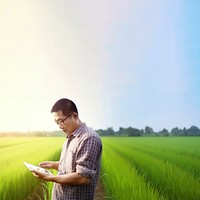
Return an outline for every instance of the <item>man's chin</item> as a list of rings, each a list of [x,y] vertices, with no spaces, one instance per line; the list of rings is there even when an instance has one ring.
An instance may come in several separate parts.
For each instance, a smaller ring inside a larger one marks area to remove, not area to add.
[[[65,129],[63,130],[62,130],[66,136],[67,135],[69,134],[69,131]]]

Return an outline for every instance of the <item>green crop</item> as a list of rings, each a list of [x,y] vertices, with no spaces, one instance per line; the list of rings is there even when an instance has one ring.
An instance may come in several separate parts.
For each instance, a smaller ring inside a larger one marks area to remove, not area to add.
[[[106,189],[107,196],[114,200],[139,199],[147,200],[160,199],[167,199],[171,200],[175,199],[186,200],[195,200],[200,199],[200,190],[199,173],[200,161],[199,156],[200,138],[194,138],[187,137],[183,138],[127,138],[113,138],[103,138],[104,152],[102,166],[104,184]],[[140,189],[135,186],[143,185]]]
[[[58,160],[60,155],[60,150],[62,146],[63,138],[46,138],[26,137],[28,138],[20,137],[21,138],[13,137],[7,137],[3,138],[0,138],[0,164],[0,181],[1,179],[0,188],[0,200],[6,200],[41,199],[41,200],[50,198],[51,195],[49,191],[52,186],[52,183],[47,183],[39,180],[33,176],[31,172],[27,169],[23,163],[25,161],[36,165],[40,162],[46,160]]]
[[[105,199],[120,200],[172,200],[176,199],[181,200],[195,200],[200,199],[200,137],[123,137],[102,137],[103,145],[101,179],[103,183],[105,191]],[[51,197],[51,191],[53,183],[41,181],[34,177],[30,171],[24,166],[23,162],[25,161],[36,165],[40,162],[46,160],[58,160],[60,156],[60,151],[65,138],[59,137],[0,137],[0,200],[49,200]]]

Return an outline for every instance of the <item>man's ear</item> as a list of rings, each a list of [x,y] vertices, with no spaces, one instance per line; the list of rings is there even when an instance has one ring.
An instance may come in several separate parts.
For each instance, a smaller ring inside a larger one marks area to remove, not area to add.
[[[78,114],[75,112],[72,114],[74,118],[78,118]]]

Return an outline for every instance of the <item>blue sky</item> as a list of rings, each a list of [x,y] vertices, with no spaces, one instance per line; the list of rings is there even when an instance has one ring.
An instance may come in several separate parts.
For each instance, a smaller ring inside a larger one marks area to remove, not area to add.
[[[50,1],[42,0],[30,1],[20,0],[16,2],[0,2],[0,20],[1,24],[0,31],[0,76],[1,80],[0,91],[2,97],[0,101],[1,111],[0,118],[1,122],[0,131],[21,130],[53,130],[57,128],[53,123],[50,113],[51,106],[57,99],[66,97],[75,101],[79,109],[80,118],[95,129],[113,127],[116,131],[120,127],[133,127],[141,129],[148,125],[157,131],[166,128],[170,130],[175,127],[183,128],[195,125],[200,127],[199,115],[200,111],[200,75],[199,71],[200,59],[199,55],[200,49],[200,4],[198,0],[188,1],[182,1],[130,0],[121,1],[107,0],[96,2],[90,0],[82,1]]]

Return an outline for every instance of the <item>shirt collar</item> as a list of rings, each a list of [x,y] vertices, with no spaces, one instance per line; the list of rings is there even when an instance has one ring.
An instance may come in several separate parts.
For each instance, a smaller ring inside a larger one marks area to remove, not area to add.
[[[86,123],[81,123],[75,131],[73,132],[68,136],[66,137],[68,138],[75,137],[79,137],[82,132],[83,128],[84,129],[86,125]]]

